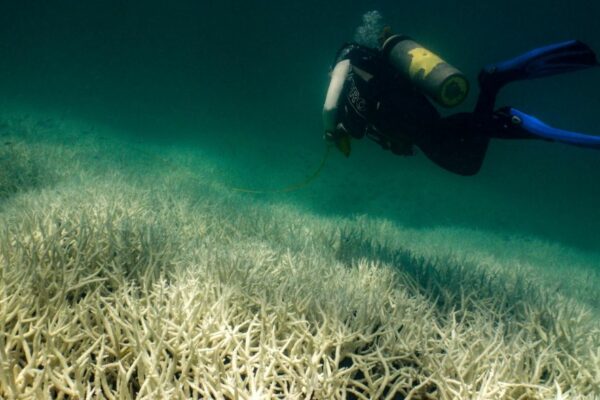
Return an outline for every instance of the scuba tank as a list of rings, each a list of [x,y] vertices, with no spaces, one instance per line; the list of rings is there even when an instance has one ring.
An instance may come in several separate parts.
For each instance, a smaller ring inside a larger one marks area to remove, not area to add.
[[[407,36],[394,35],[385,40],[381,50],[395,68],[411,81],[421,91],[443,107],[454,107],[463,102],[469,93],[469,83],[465,75],[457,69]]]

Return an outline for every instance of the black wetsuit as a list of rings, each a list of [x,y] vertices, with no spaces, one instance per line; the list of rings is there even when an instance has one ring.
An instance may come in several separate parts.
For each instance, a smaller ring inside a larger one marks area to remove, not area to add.
[[[391,65],[380,51],[351,43],[343,46],[337,53],[335,63],[348,59],[352,65],[342,91],[337,119],[348,134],[356,138],[367,136],[378,143],[384,148],[400,155],[412,155],[412,145],[419,147],[428,158],[445,169],[461,175],[475,175],[480,169],[491,138],[534,138],[511,121],[510,116],[502,110],[494,111],[495,93],[489,93],[483,90],[476,111],[472,113],[460,113],[442,118],[437,110],[430,102],[414,85]]]

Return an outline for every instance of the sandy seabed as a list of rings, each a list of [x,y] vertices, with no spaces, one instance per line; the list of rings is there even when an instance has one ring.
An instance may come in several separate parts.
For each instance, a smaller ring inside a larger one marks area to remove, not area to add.
[[[466,228],[410,229],[387,220],[366,216],[325,218],[282,202],[255,201],[253,197],[233,192],[219,181],[218,160],[199,149],[164,149],[133,143],[79,123],[44,117],[11,115],[0,119],[0,397],[8,399],[167,399],[600,399],[600,273],[593,261],[597,257],[533,238],[511,238]]]

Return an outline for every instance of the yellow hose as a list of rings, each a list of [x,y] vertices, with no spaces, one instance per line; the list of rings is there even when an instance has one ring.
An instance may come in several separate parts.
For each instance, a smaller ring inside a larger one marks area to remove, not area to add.
[[[321,172],[325,165],[333,145],[331,143],[327,143],[324,153],[319,165],[309,177],[302,181],[279,189],[264,189],[264,190],[235,187],[225,184],[227,188],[233,191],[244,193],[258,194],[279,193],[283,193],[290,192],[304,188],[312,182]],[[130,148],[151,158],[159,160],[164,164],[173,169],[182,169],[182,167],[176,165],[172,162],[164,158],[153,152],[140,149],[129,144]],[[188,175],[193,176],[189,171],[186,171]]]
[[[244,193],[258,194],[277,193],[282,193],[295,191],[303,188],[310,184],[320,173],[325,165],[333,145],[327,142],[324,154],[319,165],[311,175],[307,178],[301,182],[277,189],[267,189],[263,190],[243,188],[237,187],[229,187],[231,190]]]

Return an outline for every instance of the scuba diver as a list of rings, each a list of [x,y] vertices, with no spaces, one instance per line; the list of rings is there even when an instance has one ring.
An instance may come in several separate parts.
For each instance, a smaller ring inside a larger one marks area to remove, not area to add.
[[[325,137],[347,156],[350,154],[350,138],[368,137],[397,155],[413,155],[415,145],[432,161],[446,170],[465,176],[475,175],[481,168],[490,139],[539,139],[592,148],[600,149],[600,136],[571,132],[552,127],[521,111],[511,107],[495,109],[496,95],[507,83],[553,75],[598,66],[596,55],[586,44],[575,40],[558,43],[536,49],[509,60],[485,66],[478,76],[480,91],[474,111],[442,117],[430,99],[443,107],[455,107],[466,98],[470,84],[461,72],[407,36],[393,34],[389,28],[385,28],[379,39],[379,49],[352,42],[343,45],[336,55],[323,110]]]

